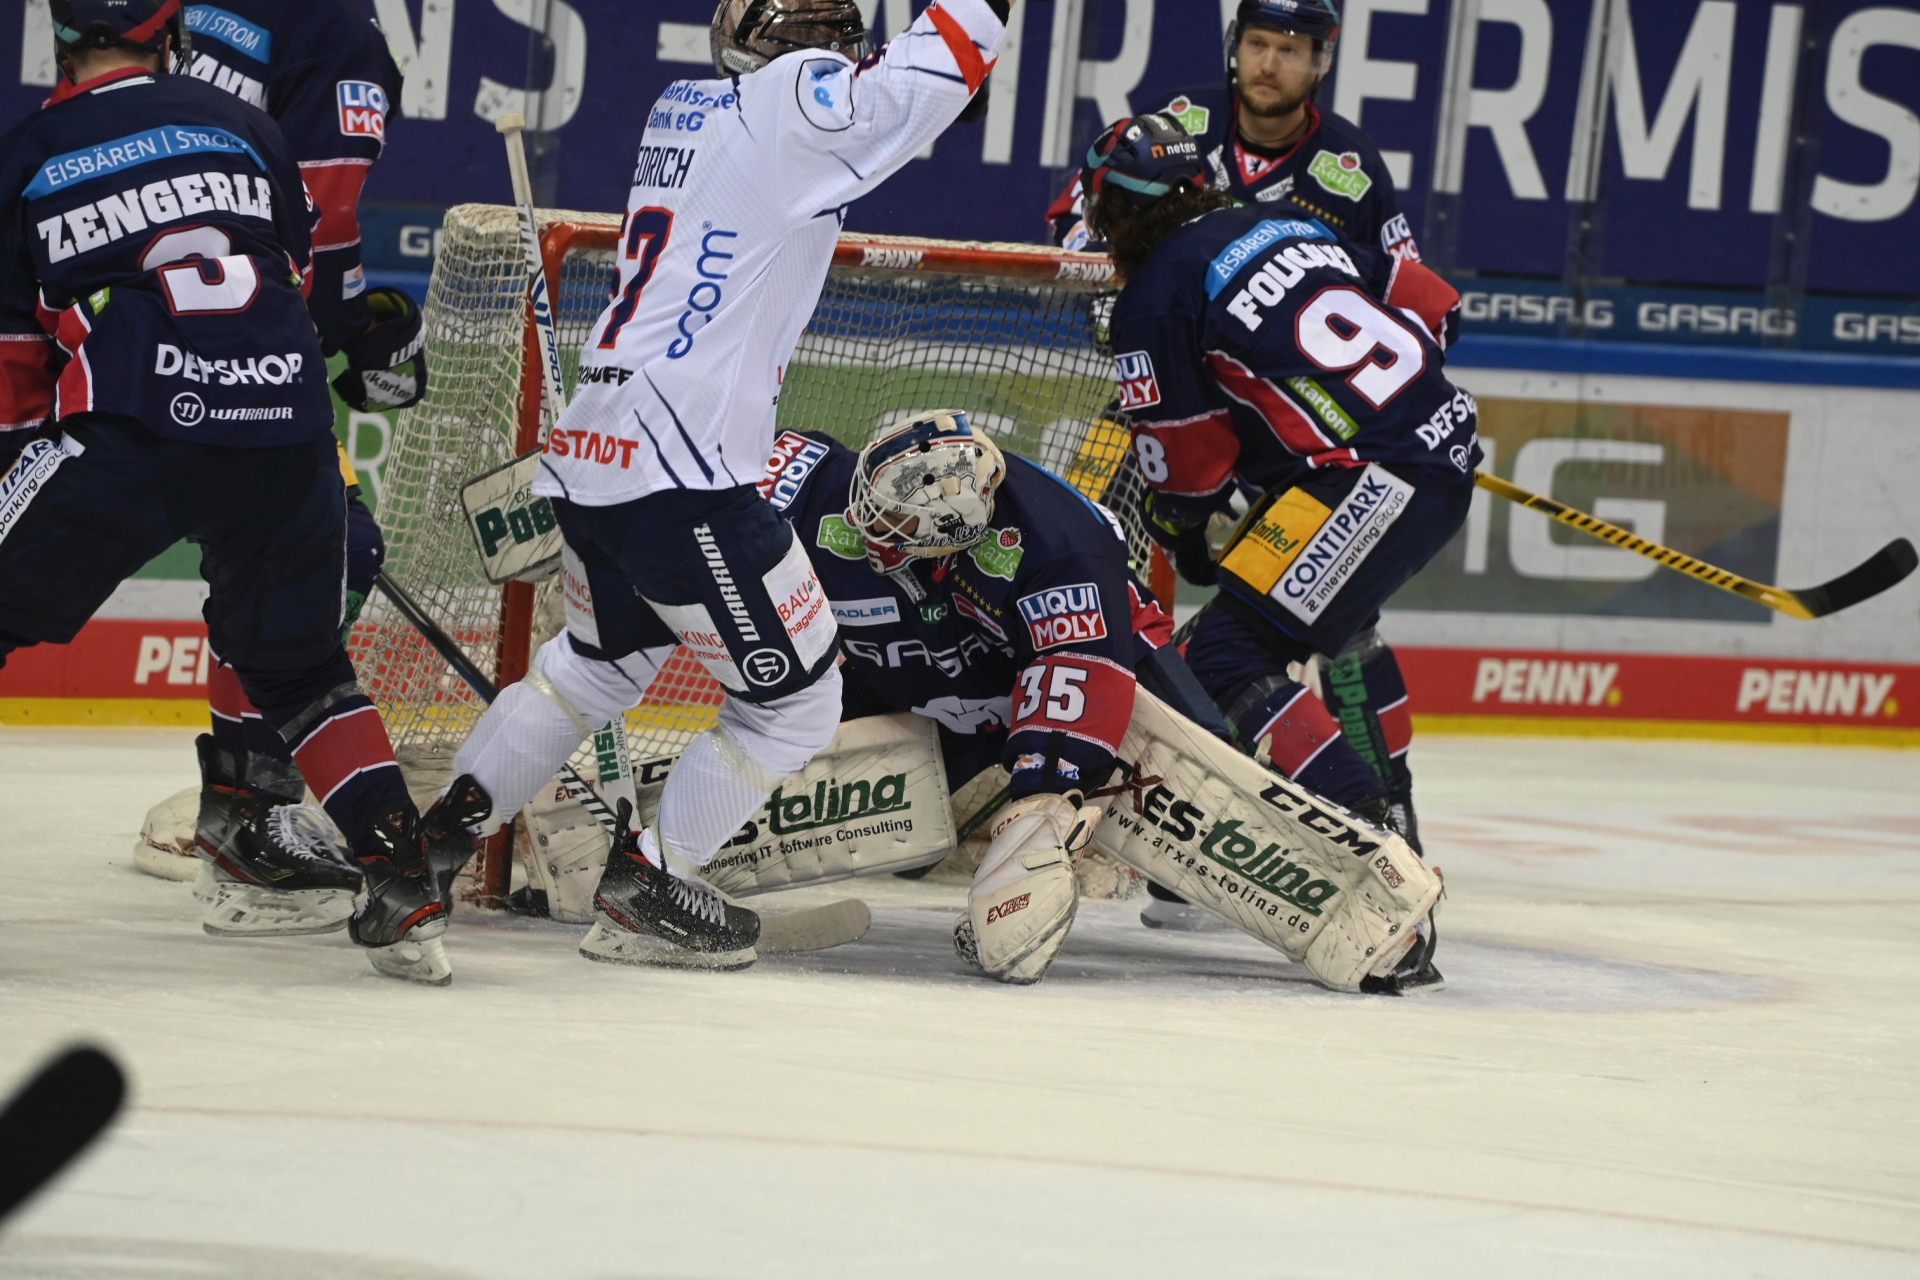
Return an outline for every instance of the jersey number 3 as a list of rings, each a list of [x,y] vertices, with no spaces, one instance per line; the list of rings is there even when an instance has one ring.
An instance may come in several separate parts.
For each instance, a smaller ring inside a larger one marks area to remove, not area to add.
[[[175,316],[198,314],[232,314],[245,311],[258,295],[262,284],[258,269],[249,256],[232,254],[232,242],[225,232],[209,225],[179,230],[156,238],[142,257],[142,269],[156,272]]]

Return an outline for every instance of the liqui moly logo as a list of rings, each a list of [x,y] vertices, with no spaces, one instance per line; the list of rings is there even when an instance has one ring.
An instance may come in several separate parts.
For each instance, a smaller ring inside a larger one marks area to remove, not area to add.
[[[783,510],[789,506],[812,471],[827,456],[828,446],[793,432],[782,432],[777,438],[764,475],[757,483],[758,491],[777,508]]]
[[[1105,638],[1107,632],[1098,589],[1093,583],[1082,583],[1039,592],[1020,598],[1016,603],[1023,620],[1028,625],[1033,649],[1039,652],[1069,644]]]
[[[1161,404],[1161,397],[1153,364],[1150,356],[1145,350],[1116,356],[1115,363],[1121,408],[1129,412]]]
[[[343,136],[372,138],[384,142],[389,103],[385,90],[377,83],[355,80],[342,80],[336,86],[339,116],[339,130]]]

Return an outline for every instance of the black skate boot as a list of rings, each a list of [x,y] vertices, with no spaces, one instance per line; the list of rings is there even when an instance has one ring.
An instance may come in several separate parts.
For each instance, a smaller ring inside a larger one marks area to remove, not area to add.
[[[448,910],[429,856],[428,827],[410,802],[376,819],[371,833],[356,853],[365,878],[366,896],[350,920],[349,931],[355,943],[366,948],[373,967],[384,975],[435,985],[448,985],[453,975],[440,938],[446,929]]]
[[[461,775],[421,819],[426,855],[438,885],[443,905],[450,916],[453,909],[452,885],[455,879],[479,849],[479,840],[469,830],[485,821],[493,812],[493,802],[486,790],[469,775]]]
[[[629,829],[630,803],[621,800],[616,823],[621,832],[612,849],[593,901],[598,918],[579,949],[586,958],[602,962],[723,970],[743,969],[754,963],[761,922],[754,912],[730,904],[704,882],[685,880],[652,863],[639,848],[639,836]]]
[[[1444,977],[1431,961],[1437,945],[1437,927],[1430,913],[1417,927],[1417,939],[1413,946],[1388,975],[1363,977],[1360,988],[1362,993],[1401,996],[1426,993],[1441,990],[1445,984]]]
[[[194,897],[204,903],[203,930],[217,937],[299,936],[332,932],[346,926],[362,876],[347,862],[345,850],[326,814],[302,803],[305,787],[297,771],[288,763],[249,753],[243,762],[219,748],[211,735],[201,735],[196,742],[203,777],[195,842],[204,862]]]
[[[1418,837],[1417,823],[1410,798],[1396,799],[1390,795],[1352,806],[1352,812],[1371,824],[1400,835],[1424,862],[1424,853]]]

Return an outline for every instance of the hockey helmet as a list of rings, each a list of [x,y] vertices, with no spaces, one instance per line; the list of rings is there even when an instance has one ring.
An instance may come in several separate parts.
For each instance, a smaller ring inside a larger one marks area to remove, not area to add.
[[[1309,37],[1313,42],[1317,72],[1323,77],[1330,72],[1341,25],[1341,16],[1333,0],[1241,0],[1234,21],[1227,30],[1225,43],[1230,87],[1237,87],[1239,46],[1242,34],[1250,26]]]
[[[864,534],[876,565],[894,564],[899,556],[941,557],[977,544],[987,535],[997,490],[1007,470],[1004,458],[994,442],[973,430],[964,410],[942,410],[915,415],[908,423],[884,432],[859,453],[845,519]]]
[[[50,11],[59,55],[64,58],[75,50],[127,47],[158,53],[169,36],[174,37],[176,51],[182,46],[182,0],[51,0]]]
[[[1157,113],[1120,120],[1108,128],[1090,147],[1081,174],[1082,190],[1090,207],[1109,185],[1125,193],[1126,202],[1142,208],[1175,191],[1183,183],[1198,188],[1208,186],[1209,170],[1198,143],[1177,119],[1169,114]]]
[[[720,0],[710,27],[710,51],[715,68],[722,77],[751,73],[784,54],[807,49],[834,50],[858,62],[868,49],[868,35],[859,5],[852,0]]]

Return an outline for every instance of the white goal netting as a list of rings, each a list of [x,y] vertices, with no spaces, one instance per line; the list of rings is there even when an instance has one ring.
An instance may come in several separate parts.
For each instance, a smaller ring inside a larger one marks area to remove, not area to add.
[[[1003,447],[1049,467],[1133,525],[1139,475],[1128,459],[1125,429],[1105,413],[1113,392],[1111,364],[1102,342],[1112,278],[1104,259],[1024,247],[845,236],[826,286],[785,377],[778,418],[782,429],[827,431],[855,448],[904,415],[931,408],[961,407]],[[461,205],[448,211],[425,310],[432,393],[419,407],[399,415],[381,477],[378,512],[388,543],[387,569],[491,677],[498,674],[559,625],[547,585],[531,607],[507,605],[503,589],[486,582],[458,497],[467,480],[506,463],[543,433],[536,375],[523,376],[529,352],[525,283],[515,213],[503,206]],[[369,602],[351,645],[363,685],[380,704],[403,761],[449,753],[476,721],[483,705],[383,597]],[[620,220],[616,216],[542,211],[563,365],[571,393],[579,346],[608,297]],[[627,722],[635,760],[672,755],[713,720],[719,687],[690,661],[675,660]],[[1142,566],[1147,548],[1135,532]]]

